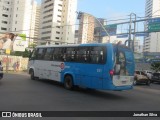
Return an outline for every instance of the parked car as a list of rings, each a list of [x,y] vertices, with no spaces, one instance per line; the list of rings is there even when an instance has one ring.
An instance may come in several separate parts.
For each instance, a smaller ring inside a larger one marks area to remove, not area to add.
[[[143,71],[135,71],[134,78],[134,85],[142,83],[145,83],[146,85],[150,85],[150,83],[151,83],[149,78],[147,76]]]
[[[160,73],[153,73],[151,80],[151,82],[159,82],[160,84]]]
[[[146,71],[148,70],[144,71],[144,72],[151,81],[152,78],[152,74],[154,74],[150,71]]]
[[[3,77],[3,67],[1,61],[0,62],[0,81]]]

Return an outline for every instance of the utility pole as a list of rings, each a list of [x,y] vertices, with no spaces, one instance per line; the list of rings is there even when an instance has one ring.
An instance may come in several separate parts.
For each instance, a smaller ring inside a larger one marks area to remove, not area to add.
[[[136,14],[135,13],[131,13],[130,16],[129,30],[129,34],[128,43],[128,47],[132,49],[134,52],[134,44],[135,40],[136,36],[135,38],[136,29]],[[134,15],[135,16],[134,25],[134,31],[133,40],[131,39],[132,29],[132,23],[133,23],[132,19],[132,15]],[[132,46],[131,47],[131,45],[132,45]]]

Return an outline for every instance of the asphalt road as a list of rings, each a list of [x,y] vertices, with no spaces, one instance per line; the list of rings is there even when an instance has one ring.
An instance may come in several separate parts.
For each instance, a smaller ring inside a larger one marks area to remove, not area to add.
[[[0,82],[0,111],[160,111],[160,84],[151,84],[150,86],[142,85],[135,86],[133,90],[125,91],[101,91],[81,89],[77,89],[74,91],[70,91],[63,88],[63,85],[52,81],[44,80],[30,80],[30,76],[25,73],[19,74],[5,74],[4,78]]]

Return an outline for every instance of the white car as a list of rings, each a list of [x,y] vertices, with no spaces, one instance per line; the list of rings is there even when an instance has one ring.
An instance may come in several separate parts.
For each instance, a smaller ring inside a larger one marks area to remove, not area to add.
[[[139,83],[145,83],[146,85],[150,85],[150,80],[146,74],[142,71],[135,71],[134,78],[134,85],[138,84]]]

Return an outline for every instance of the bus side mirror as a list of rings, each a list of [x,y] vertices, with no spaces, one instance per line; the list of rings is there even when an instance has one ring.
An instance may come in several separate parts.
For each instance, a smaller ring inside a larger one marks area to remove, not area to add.
[[[114,69],[115,73],[115,74],[119,74],[120,70],[120,64],[116,64],[115,67],[115,71]]]

